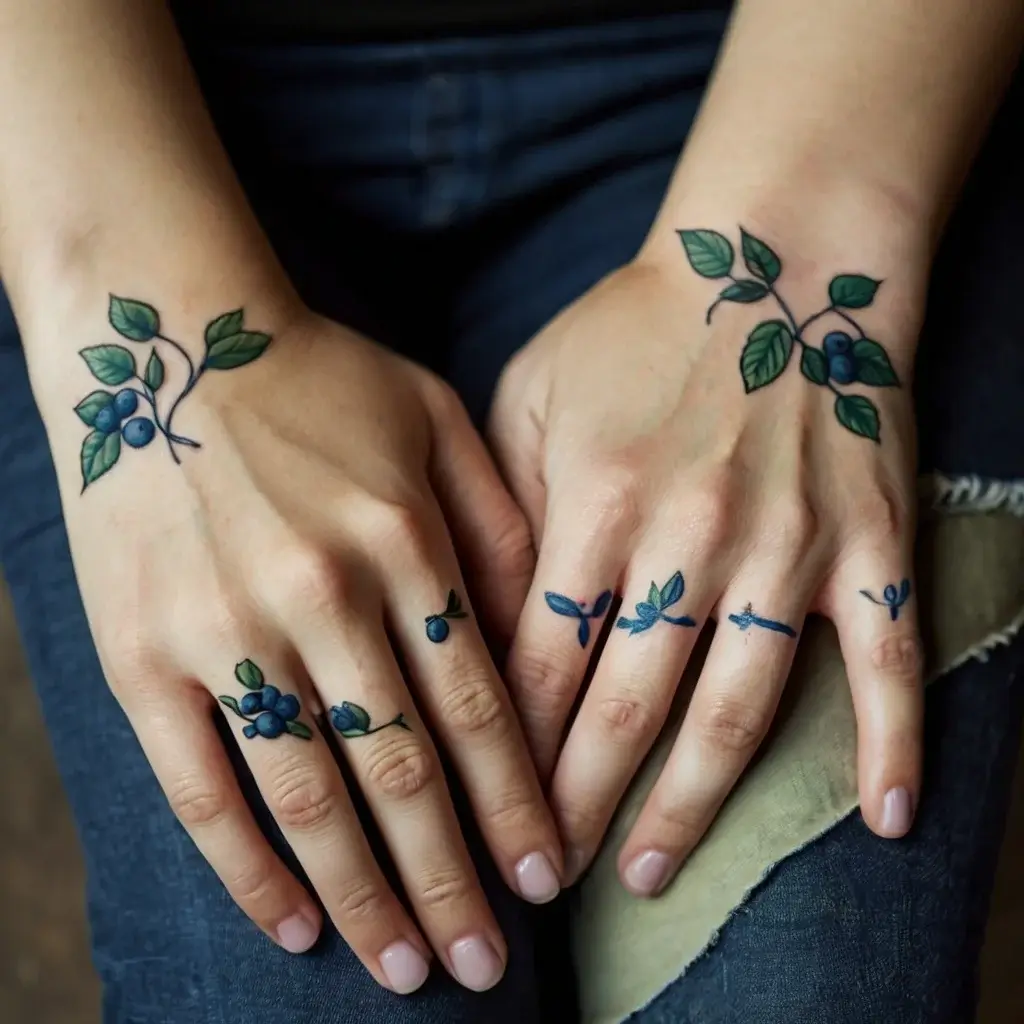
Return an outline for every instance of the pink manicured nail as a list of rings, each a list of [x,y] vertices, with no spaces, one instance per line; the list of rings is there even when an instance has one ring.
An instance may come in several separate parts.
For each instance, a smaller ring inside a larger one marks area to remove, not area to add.
[[[400,940],[387,947],[380,955],[379,960],[382,969],[391,987],[399,994],[409,994],[420,988],[428,977],[429,967],[423,956],[406,940]]]
[[[665,883],[672,863],[671,858],[665,853],[653,850],[644,852],[633,859],[626,868],[623,874],[623,879],[628,889],[636,895],[645,897],[654,895]]]
[[[884,797],[882,819],[882,829],[888,837],[899,838],[906,834],[910,829],[912,821],[913,811],[911,798],[907,789],[901,787],[889,790]]]
[[[474,991],[484,991],[493,987],[501,978],[505,968],[501,960],[488,941],[478,935],[455,941],[449,949],[450,960],[457,979],[465,987]]]
[[[538,904],[546,903],[554,899],[560,891],[559,881],[549,860],[543,853],[535,852],[523,857],[516,866],[515,870],[519,891],[526,900]]]
[[[289,952],[296,954],[305,952],[315,944],[319,934],[319,930],[315,923],[302,914],[298,913],[280,922],[277,929],[277,936],[281,946]]]

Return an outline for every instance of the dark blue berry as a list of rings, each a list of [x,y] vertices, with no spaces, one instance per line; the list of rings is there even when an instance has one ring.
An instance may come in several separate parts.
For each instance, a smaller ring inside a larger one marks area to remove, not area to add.
[[[293,694],[285,694],[278,699],[273,709],[278,716],[287,721],[293,720],[298,716],[300,709],[300,705],[298,700]]]
[[[146,446],[152,441],[155,434],[155,427],[152,421],[142,416],[128,421],[122,428],[122,435],[125,442],[133,448],[142,448]]]
[[[252,724],[248,724],[243,727],[243,734],[246,738],[251,739],[255,737],[258,731],[256,725]]]
[[[110,404],[99,410],[94,421],[94,425],[97,430],[105,434],[111,434],[119,428],[121,419],[116,410],[114,404]]]
[[[885,601],[890,605],[896,604],[898,597],[898,592],[896,586],[891,583],[884,588],[883,595]]]
[[[265,685],[260,693],[262,706],[266,711],[273,711],[281,695],[279,689],[272,685]]]
[[[259,693],[251,692],[244,695],[240,702],[240,708],[243,713],[249,715],[255,714],[262,709],[262,701]]]
[[[426,634],[429,640],[435,643],[441,643],[449,636],[450,630],[448,622],[442,616],[432,616],[427,620],[426,627]]]
[[[335,706],[331,708],[332,723],[335,729],[342,733],[360,728],[360,724],[353,710],[346,703],[341,706]]]
[[[138,396],[136,392],[127,388],[121,390],[115,395],[113,404],[119,418],[122,420],[133,415],[138,407]]]
[[[285,730],[285,723],[283,719],[273,711],[264,711],[255,720],[255,727],[261,736],[268,738],[275,738],[281,735]]]
[[[826,356],[830,358],[837,355],[845,355],[849,353],[852,347],[852,340],[849,334],[842,331],[834,331],[828,333],[824,339],[823,345]]]
[[[829,374],[832,380],[840,384],[848,384],[854,381],[856,374],[854,362],[850,356],[841,354],[832,356],[829,361]]]

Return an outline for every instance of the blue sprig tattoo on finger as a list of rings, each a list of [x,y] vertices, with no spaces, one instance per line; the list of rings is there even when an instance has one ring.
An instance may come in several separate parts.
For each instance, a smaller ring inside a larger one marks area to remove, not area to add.
[[[741,631],[745,631],[752,626],[756,626],[766,630],[781,633],[792,638],[796,638],[798,632],[785,623],[760,616],[753,612],[752,606],[749,602],[740,614],[732,614],[728,616],[729,621],[737,625]]]
[[[714,311],[723,302],[750,304],[772,298],[785,318],[764,320],[753,328],[741,353],[739,367],[747,395],[779,379],[789,365],[795,345],[800,347],[800,371],[810,383],[830,390],[835,397],[833,414],[841,425],[854,434],[880,443],[880,416],[874,402],[864,395],[847,393],[839,389],[855,383],[873,388],[901,386],[884,346],[868,337],[850,311],[870,307],[881,282],[862,274],[837,274],[828,285],[828,304],[799,323],[775,285],[782,272],[782,259],[765,243],[741,228],[741,251],[750,278],[734,277],[735,250],[729,239],[715,230],[699,229],[678,232],[692,269],[703,278],[730,280],[707,311],[706,321],[710,324]],[[827,332],[820,348],[807,341],[804,333],[815,322],[827,316],[843,321],[843,328]]]
[[[220,695],[217,700],[249,724],[242,728],[244,736],[251,740],[258,735],[271,740],[287,733],[306,740],[312,740],[312,730],[303,723],[296,720],[301,710],[299,699],[292,694],[284,694],[275,686],[266,683],[263,672],[252,660],[246,659],[235,666],[235,676],[238,682],[249,691],[240,700],[228,695]]]
[[[911,592],[911,585],[909,579],[904,578],[899,585],[889,584],[885,586],[881,600],[877,598],[868,590],[862,589],[859,593],[874,604],[887,607],[892,621],[897,621],[900,609],[909,599]]]
[[[115,390],[95,390],[85,397],[73,410],[91,431],[84,440],[81,451],[82,491],[112,469],[122,455],[122,443],[136,449],[148,447],[158,432],[164,437],[174,462],[180,464],[178,448],[200,449],[199,441],[174,433],[173,422],[177,410],[208,370],[231,370],[245,365],[262,355],[271,342],[271,334],[244,329],[242,308],[218,316],[205,327],[205,352],[198,366],[184,346],[162,333],[159,312],[146,302],[110,295],[108,311],[108,323],[120,336],[139,344],[153,343],[141,375],[133,352],[121,345],[103,344],[83,349],[79,352],[95,379]],[[181,391],[168,403],[157,399],[165,383],[166,369],[156,345],[163,342],[184,361],[188,375]],[[139,413],[140,398],[149,410]]]
[[[591,635],[590,620],[600,619],[605,615],[612,601],[612,591],[606,590],[599,594],[590,611],[587,611],[587,602],[578,602],[568,597],[549,591],[544,593],[545,599],[550,609],[559,615],[576,619],[579,621],[577,636],[580,647],[586,649]]]
[[[690,627],[696,626],[696,621],[688,616],[672,616],[665,613],[665,609],[677,603],[683,597],[685,586],[681,571],[677,571],[661,589],[652,580],[646,601],[635,604],[636,618],[632,619],[622,616],[616,621],[616,628],[629,631],[630,636],[647,631],[660,621],[679,626]]]
[[[427,616],[425,620],[425,629],[427,638],[434,643],[440,643],[446,640],[450,633],[449,620],[466,619],[468,614],[462,609],[461,600],[454,590],[449,590],[446,607],[443,612]]]
[[[330,709],[331,723],[344,739],[351,739],[367,736],[389,727],[394,726],[408,731],[412,731],[402,712],[394,718],[382,724],[372,726],[370,714],[360,705],[346,701],[339,706],[334,706]]]

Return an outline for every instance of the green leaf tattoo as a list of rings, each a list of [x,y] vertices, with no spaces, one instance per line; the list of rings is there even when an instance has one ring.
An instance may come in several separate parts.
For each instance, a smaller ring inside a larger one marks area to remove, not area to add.
[[[257,665],[249,659],[246,659],[235,666],[235,672],[236,680],[249,690],[258,690],[262,688],[264,684],[265,678],[263,673]]]
[[[739,369],[747,395],[772,383],[787,370],[795,344],[801,346],[800,373],[811,384],[829,389],[835,397],[834,412],[838,423],[855,435],[880,443],[881,433],[879,410],[866,395],[846,393],[840,389],[855,384],[876,388],[901,386],[884,346],[867,336],[849,311],[871,306],[881,282],[862,274],[838,274],[828,283],[828,304],[799,323],[776,286],[784,268],[781,259],[769,245],[740,227],[741,251],[745,267],[753,278],[737,278],[733,272],[735,253],[731,241],[724,235],[709,229],[687,229],[678,232],[691,269],[704,278],[730,280],[707,309],[707,323],[722,302],[753,304],[771,297],[776,303],[784,318],[761,321],[750,333],[740,355]],[[841,321],[843,326],[826,332],[819,346],[807,340],[807,328],[827,315]]]
[[[135,343],[151,345],[141,377],[134,353],[123,345],[101,344],[79,351],[94,379],[116,391],[93,391],[75,406],[74,412],[92,432],[85,438],[81,451],[83,490],[111,469],[122,453],[122,442],[133,450],[147,447],[158,433],[164,438],[173,461],[180,464],[179,448],[200,449],[199,442],[174,432],[173,419],[183,400],[189,396],[207,370],[229,370],[246,365],[262,355],[273,339],[270,334],[244,329],[242,308],[220,315],[209,323],[204,331],[205,353],[199,364],[183,345],[162,333],[158,309],[143,301],[110,295],[107,320],[116,334]],[[163,344],[184,363],[184,381],[176,397],[157,400],[167,381],[167,366],[156,345]]]

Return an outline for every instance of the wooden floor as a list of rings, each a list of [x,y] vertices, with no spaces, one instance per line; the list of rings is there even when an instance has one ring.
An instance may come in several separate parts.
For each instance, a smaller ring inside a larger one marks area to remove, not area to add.
[[[85,935],[82,888],[83,876],[74,832],[39,715],[39,711],[17,647],[6,599],[0,584],[0,691],[4,696],[0,718],[0,1024],[98,1024],[98,988],[89,963]],[[983,1001],[979,1024],[1022,1024],[1024,1020],[1024,766],[1018,773],[1014,811],[997,883],[983,972]]]

